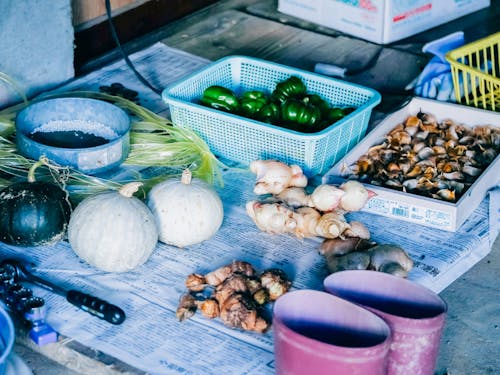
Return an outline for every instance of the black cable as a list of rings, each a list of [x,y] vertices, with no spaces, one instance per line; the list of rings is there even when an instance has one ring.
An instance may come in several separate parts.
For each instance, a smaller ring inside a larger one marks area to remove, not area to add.
[[[118,37],[115,27],[112,20],[111,11],[111,7],[110,0],[105,0],[106,9],[107,17],[109,24],[112,37],[124,59],[127,65],[134,73],[141,83],[143,84],[159,95],[163,91],[155,87],[142,76],[136,69],[126,53],[123,48]]]

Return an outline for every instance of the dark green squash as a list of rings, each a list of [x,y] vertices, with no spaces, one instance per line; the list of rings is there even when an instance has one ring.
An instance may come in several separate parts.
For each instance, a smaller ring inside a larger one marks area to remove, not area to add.
[[[65,191],[55,184],[47,182],[35,181],[34,170],[45,162],[36,162],[31,168],[28,175],[28,181],[13,183],[0,191],[0,241],[10,244],[22,246],[34,246],[50,244],[63,239],[69,220],[72,209]]]

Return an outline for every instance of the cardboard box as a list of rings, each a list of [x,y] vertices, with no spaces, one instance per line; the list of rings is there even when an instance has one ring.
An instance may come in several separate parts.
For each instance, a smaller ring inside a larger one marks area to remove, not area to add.
[[[413,35],[486,7],[490,6],[490,0],[278,0],[278,11],[347,33],[380,44],[390,43]]]
[[[378,195],[368,201],[363,211],[403,220],[449,231],[456,231],[467,218],[477,207],[486,195],[488,190],[500,183],[500,154],[481,174],[457,202],[453,203],[369,184],[363,184]],[[386,134],[410,115],[415,115],[420,111],[434,115],[438,121],[450,119],[457,123],[472,127],[478,125],[489,125],[500,127],[500,113],[421,98],[414,98],[408,105],[388,116],[355,147],[328,172],[323,177],[322,182],[337,184],[344,182],[350,168],[371,147],[382,143]]]

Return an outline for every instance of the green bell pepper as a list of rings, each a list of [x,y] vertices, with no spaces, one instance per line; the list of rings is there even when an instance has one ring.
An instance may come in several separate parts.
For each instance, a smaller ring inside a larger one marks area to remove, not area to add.
[[[302,79],[296,76],[292,76],[287,79],[278,83],[275,89],[271,95],[273,101],[283,104],[288,98],[301,96],[305,94],[307,90],[306,86],[302,80]]]
[[[346,107],[342,108],[343,111],[345,116],[346,116],[351,113],[355,111],[357,109],[353,107]]]
[[[304,103],[313,105],[319,108],[323,117],[325,117],[327,114],[330,108],[329,104],[320,96],[316,94],[307,94],[301,99]]]
[[[267,123],[276,124],[279,119],[280,115],[280,107],[275,103],[271,102],[267,104],[257,113],[257,117],[259,120]]]
[[[221,86],[213,85],[204,90],[203,95],[200,100],[200,103],[204,105],[212,108],[229,112],[234,112],[238,110],[239,106],[239,102],[237,97],[235,93],[231,90],[225,87]]]
[[[268,100],[267,96],[265,92],[256,90],[251,90],[253,91],[246,91],[241,95],[242,100],[250,99],[262,101],[267,102]]]
[[[357,109],[353,107],[346,107],[342,108],[338,107],[331,107],[327,109],[323,116],[322,127],[323,128],[325,128],[332,124],[333,124],[342,119],[350,113],[351,113]]]
[[[252,118],[255,118],[260,110],[267,105],[268,101],[267,95],[261,91],[248,91],[243,93],[240,103],[240,107],[242,115]]]
[[[335,107],[331,108],[330,108],[326,114],[325,119],[329,124],[332,124],[345,117],[345,113],[344,112],[341,108]]]
[[[321,112],[319,108],[311,104],[292,98],[285,101],[281,107],[281,118],[289,125],[296,130],[307,132],[313,130],[315,125],[321,121]]]

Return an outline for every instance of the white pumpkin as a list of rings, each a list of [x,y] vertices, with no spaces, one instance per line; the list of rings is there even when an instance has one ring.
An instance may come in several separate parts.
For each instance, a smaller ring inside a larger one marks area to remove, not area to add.
[[[152,214],[144,202],[133,196],[141,183],[134,182],[125,185],[118,191],[107,192],[94,195],[83,200],[76,208],[72,214],[68,227],[68,241],[76,254],[91,265],[99,269],[110,272],[123,272],[131,270],[146,262],[156,246],[158,239],[158,231]]]
[[[223,220],[223,207],[221,199],[211,186],[198,179],[193,179],[190,171],[186,169],[183,173],[180,181],[176,179],[170,179],[153,186],[148,195],[147,204],[155,218],[159,233],[159,238],[162,242],[179,247],[183,247],[199,243],[212,237],[219,229]]]

